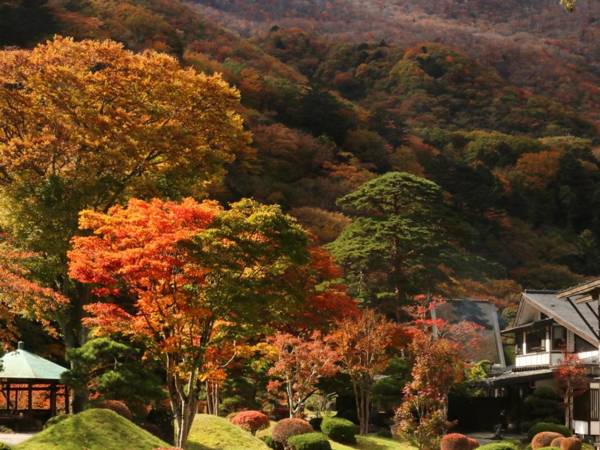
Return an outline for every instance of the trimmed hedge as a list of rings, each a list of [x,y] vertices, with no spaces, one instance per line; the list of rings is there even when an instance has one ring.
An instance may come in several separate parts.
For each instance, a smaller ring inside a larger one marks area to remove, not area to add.
[[[513,442],[507,441],[501,441],[499,442],[495,442],[486,444],[479,447],[478,450],[518,450],[518,447]]]
[[[543,431],[536,434],[533,438],[531,442],[531,446],[532,450],[535,450],[546,447],[550,447],[553,440],[560,437],[564,437],[563,435],[557,432],[549,431]]]
[[[259,437],[267,446],[268,447],[274,450],[283,450],[283,445],[273,440],[272,436],[268,435],[264,436]]]
[[[582,446],[582,442],[579,438],[575,437],[566,437],[561,440],[560,445],[560,449],[563,450],[581,450]]]
[[[295,450],[331,450],[331,445],[326,437],[323,433],[318,433],[314,432],[305,434],[293,436],[288,439],[288,445],[290,449]]]
[[[451,433],[443,436],[440,442],[440,446],[441,450],[473,450],[479,447],[479,442],[476,440],[459,433]]]
[[[272,433],[272,437],[274,441],[286,446],[289,438],[296,435],[311,433],[313,430],[309,423],[301,419],[291,418],[284,419],[277,423],[273,429]]]
[[[321,427],[321,431],[331,439],[336,442],[344,444],[356,444],[356,427],[353,422],[346,419],[334,417],[325,417],[322,422]]]
[[[554,423],[544,422],[539,422],[532,426],[528,431],[528,440],[531,441],[537,433],[548,431],[549,432],[555,432],[560,434],[565,437],[570,437],[572,434],[569,428],[563,425]]]
[[[248,411],[243,411],[236,414],[230,419],[231,423],[238,426],[254,435],[258,430],[264,429],[268,427],[270,421],[268,417],[263,413],[259,411],[250,410]]]

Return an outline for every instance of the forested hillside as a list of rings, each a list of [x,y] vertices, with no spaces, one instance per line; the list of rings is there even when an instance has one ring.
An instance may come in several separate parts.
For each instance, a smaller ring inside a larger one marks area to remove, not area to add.
[[[206,72],[219,72],[242,92],[242,115],[254,138],[251,149],[229,165],[225,184],[213,187],[212,196],[226,201],[251,196],[261,201],[282,204],[338,255],[349,255],[341,232],[370,214],[377,218],[383,213],[357,210],[351,203],[337,201],[370,180],[390,172],[401,172],[434,182],[438,203],[419,206],[418,225],[442,224],[443,238],[433,254],[413,262],[413,267],[435,268],[439,276],[407,278],[407,294],[426,291],[492,298],[506,307],[521,287],[560,288],[600,272],[600,154],[597,115],[600,103],[600,25],[600,2],[582,3],[577,13],[568,15],[551,1],[519,2],[449,2],[399,0],[395,2],[242,2],[211,0],[196,8],[174,0],[50,0],[45,4],[23,0],[0,1],[0,45],[31,47],[54,34],[117,40],[132,50],[154,49],[176,55],[184,64]],[[354,295],[370,301],[378,297],[376,286],[386,266],[361,257],[371,276],[365,286],[349,278]],[[338,256],[348,275],[356,270],[357,259]]]

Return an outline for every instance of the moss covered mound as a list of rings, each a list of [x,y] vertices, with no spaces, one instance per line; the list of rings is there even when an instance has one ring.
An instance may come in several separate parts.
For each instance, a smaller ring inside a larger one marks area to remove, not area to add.
[[[90,450],[152,450],[159,447],[169,447],[166,443],[114,412],[106,409],[90,409],[81,413],[71,416],[51,426],[14,448],[16,450],[79,450],[83,449]]]

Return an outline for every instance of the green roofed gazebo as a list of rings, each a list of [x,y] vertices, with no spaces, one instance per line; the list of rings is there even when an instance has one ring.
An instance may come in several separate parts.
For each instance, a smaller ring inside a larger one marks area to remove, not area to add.
[[[19,342],[17,349],[4,355],[0,360],[0,378],[1,392],[4,397],[4,405],[0,404],[0,414],[9,415],[20,414],[24,412],[44,418],[56,415],[57,411],[57,397],[62,397],[62,407],[68,414],[69,408],[69,395],[67,387],[61,381],[61,376],[67,369],[46,359],[25,350],[23,342]],[[39,403],[47,403],[49,407],[40,407]],[[34,397],[38,400],[43,400],[34,402]]]

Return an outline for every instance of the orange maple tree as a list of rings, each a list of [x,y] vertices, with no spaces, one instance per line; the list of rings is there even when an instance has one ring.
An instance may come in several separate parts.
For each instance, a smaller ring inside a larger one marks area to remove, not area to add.
[[[371,407],[371,394],[376,375],[381,374],[386,368],[392,355],[390,350],[397,345],[398,325],[388,320],[382,315],[378,314],[372,310],[368,309],[361,312],[358,316],[339,321],[332,335],[332,339],[340,356],[339,363],[342,372],[347,374],[352,382],[360,428],[360,434],[367,434]]]
[[[84,321],[98,333],[119,333],[143,340],[150,355],[163,361],[166,371],[168,393],[177,425],[176,445],[184,447],[197,408],[198,394],[203,382],[222,375],[218,366],[223,358],[218,349],[237,339],[259,332],[260,327],[288,322],[296,317],[295,311],[307,305],[306,278],[311,262],[307,235],[294,219],[283,213],[279,207],[261,205],[248,199],[235,203],[227,210],[210,201],[199,203],[189,198],[179,203],[155,199],[148,202],[133,199],[125,207],[115,206],[107,213],[82,211],[80,224],[82,228],[92,231],[93,235],[73,238],[73,249],[69,252],[70,268],[69,273],[72,278],[95,286],[94,293],[111,300],[90,305],[86,308],[91,316]]]

